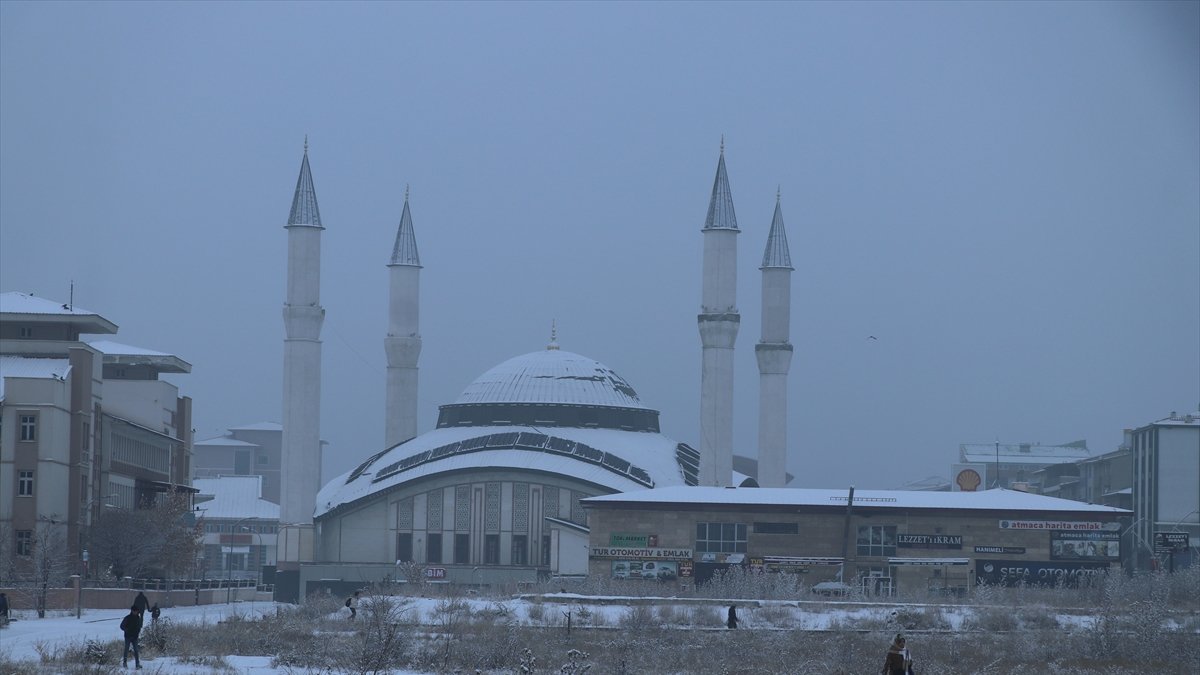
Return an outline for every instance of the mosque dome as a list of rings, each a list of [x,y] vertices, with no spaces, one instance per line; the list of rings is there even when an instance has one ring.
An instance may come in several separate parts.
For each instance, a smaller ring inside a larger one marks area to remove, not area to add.
[[[545,426],[590,427],[659,432],[658,412],[644,405],[631,385],[612,369],[593,359],[574,353],[560,350],[552,343],[550,348],[514,357],[492,368],[468,385],[453,404],[441,406],[438,427],[483,426],[522,424]]]
[[[589,494],[696,483],[699,458],[698,452],[659,433],[659,412],[644,405],[633,388],[613,370],[591,358],[561,350],[552,342],[549,348],[511,358],[485,372],[466,387],[454,403],[441,406],[437,428],[378,453],[347,474],[327,484],[318,496],[316,514],[319,519],[396,490],[420,490],[420,485],[443,476],[485,475],[492,471],[519,471],[573,481]]]
[[[596,360],[566,351],[547,349],[514,357],[490,369],[466,387],[454,404],[515,403],[569,404],[642,409],[646,409],[639,399],[636,391],[616,372]]]

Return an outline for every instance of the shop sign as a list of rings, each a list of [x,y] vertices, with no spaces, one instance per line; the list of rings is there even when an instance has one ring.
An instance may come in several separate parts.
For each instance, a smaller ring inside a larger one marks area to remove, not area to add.
[[[1051,560],[1075,560],[1120,561],[1120,534],[1116,532],[1094,532],[1056,531],[1051,533]]]
[[[675,562],[632,560],[623,560],[611,562],[612,577],[618,579],[642,580],[651,581],[674,581],[680,576],[679,563]]]
[[[680,561],[678,564],[679,576],[685,578],[689,578],[693,576],[693,562],[689,560],[687,561]]]
[[[997,554],[1025,554],[1026,550],[1025,547],[988,546],[974,546],[974,553]]]
[[[1024,584],[1037,586],[1056,585],[1074,586],[1086,580],[1105,573],[1109,566],[1108,563],[1032,561],[992,560],[976,560],[976,584],[1011,586]]]
[[[1119,530],[1120,524],[1116,522],[1078,521],[1042,521],[1020,520],[999,520],[999,529],[1024,530],[1057,530],[1090,531]]]
[[[914,534],[897,534],[896,545],[901,548],[952,549],[962,549],[962,535],[936,535]]]
[[[1154,532],[1154,538],[1155,550],[1156,554],[1172,553],[1187,550],[1189,547],[1189,533],[1185,532]]]
[[[750,557],[749,563],[752,570],[756,572],[764,572],[777,573],[781,572],[802,574],[807,573],[812,566],[834,566],[842,564],[843,560],[841,557],[803,557],[781,556],[763,556],[761,557]]]
[[[608,559],[677,560],[690,560],[693,556],[693,549],[689,548],[624,547],[609,546],[592,546],[590,552],[590,557]]]
[[[709,563],[741,564],[745,561],[746,557],[744,553],[726,553],[706,552],[701,554],[700,562]]]
[[[654,548],[658,546],[658,536],[656,535],[615,533],[610,535],[610,545],[616,547]]]
[[[424,569],[423,573],[425,578],[430,579],[446,579],[446,568],[438,567],[430,567]]]

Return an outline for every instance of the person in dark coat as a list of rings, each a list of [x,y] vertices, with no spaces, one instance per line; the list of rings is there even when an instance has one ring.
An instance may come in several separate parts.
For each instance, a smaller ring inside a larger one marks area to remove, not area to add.
[[[142,615],[136,604],[131,606],[130,613],[122,619],[120,627],[124,635],[123,667],[128,667],[128,658],[131,648],[134,656],[136,669],[141,669],[138,642],[142,625]]]
[[[727,627],[730,629],[736,629],[738,625],[739,621],[736,611],[736,604],[732,604],[728,609],[727,622]]]
[[[135,598],[133,606],[139,613],[144,614],[149,607],[149,601],[142,591],[140,591]]]
[[[0,626],[7,625],[9,618],[9,605],[7,597],[5,593],[0,593]]]
[[[897,634],[894,639],[887,652],[884,665],[880,672],[884,675],[906,675],[911,664],[910,653],[906,645],[906,640],[902,634]]]
[[[154,603],[150,610],[151,617],[153,622],[157,622],[160,616],[160,609],[157,603]]]

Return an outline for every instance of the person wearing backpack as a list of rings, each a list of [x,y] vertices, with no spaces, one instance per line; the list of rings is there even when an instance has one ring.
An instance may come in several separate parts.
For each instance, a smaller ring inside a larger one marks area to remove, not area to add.
[[[142,669],[140,658],[138,643],[142,622],[142,615],[136,604],[131,606],[130,613],[122,619],[120,627],[124,635],[123,667],[128,667],[128,658],[131,648],[135,659],[135,669]]]
[[[356,616],[359,597],[360,593],[359,591],[355,591],[353,595],[347,598],[345,605],[350,611],[350,620],[354,620]]]

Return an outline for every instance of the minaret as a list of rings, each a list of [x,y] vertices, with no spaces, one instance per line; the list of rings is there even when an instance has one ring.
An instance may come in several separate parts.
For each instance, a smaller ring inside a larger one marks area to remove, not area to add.
[[[385,446],[389,448],[417,436],[418,360],[422,345],[419,329],[419,282],[421,266],[409,206],[408,187],[388,269],[389,275],[389,314],[388,331],[384,344],[387,361]]]
[[[784,487],[786,479],[787,435],[787,380],[793,349],[790,343],[790,310],[792,266],[780,204],[779,192],[761,266],[762,276],[762,338],[755,348],[760,378],[758,469],[757,481],[761,487]]]
[[[285,330],[284,346],[282,446],[280,501],[280,530],[278,558],[281,571],[298,571],[298,562],[314,560],[313,513],[320,482],[321,460],[320,433],[321,351],[320,334],[325,312],[320,303],[320,237],[323,230],[307,154],[307,140],[287,226],[288,252],[286,299],[283,311]]]
[[[741,318],[736,307],[737,248],[738,229],[724,161],[724,138],[723,140],[707,216],[703,230],[704,242],[702,281],[702,306],[698,321],[702,345],[700,469],[699,484],[705,486],[728,486],[732,479],[732,443],[734,346]]]

